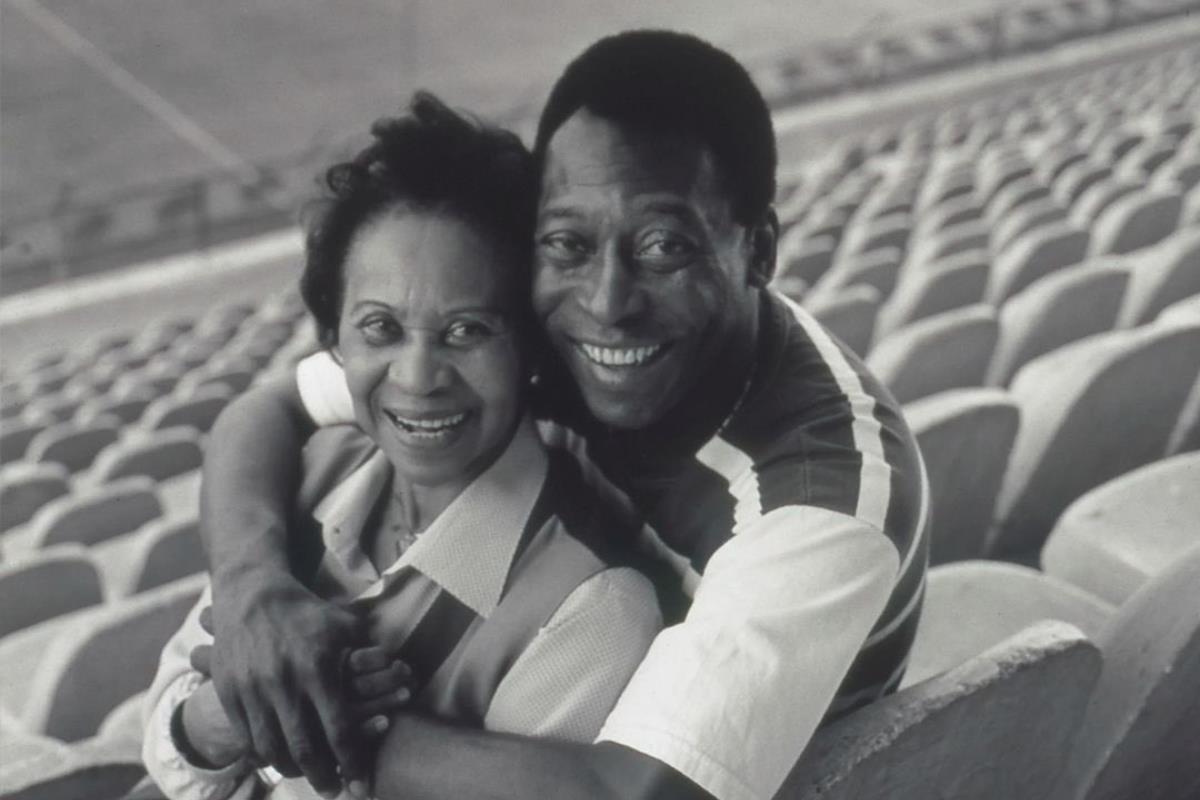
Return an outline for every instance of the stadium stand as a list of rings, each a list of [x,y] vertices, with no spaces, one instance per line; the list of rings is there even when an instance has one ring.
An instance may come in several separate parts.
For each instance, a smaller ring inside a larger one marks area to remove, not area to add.
[[[996,343],[998,328],[994,308],[985,304],[976,304],[925,318],[894,332],[870,350],[866,362],[873,374],[888,385],[896,399],[904,403],[947,390],[981,385]]]
[[[105,717],[124,700],[148,686],[158,663],[162,648],[194,604],[207,580],[206,576],[197,575],[133,596],[120,605],[99,607],[86,612],[55,638],[39,664],[37,674],[29,689],[22,715],[23,729],[71,742],[94,736]]]
[[[1119,476],[1076,499],[1059,518],[1042,551],[1041,561],[1043,569],[1117,605],[1122,603],[1143,584],[1182,559],[1187,552],[1200,544],[1200,453],[1191,452],[1162,460]]]
[[[134,476],[145,476],[157,482],[165,481],[199,468],[202,462],[202,451],[198,434],[191,427],[176,427],[163,430],[147,431],[127,436],[104,450],[85,479],[98,485],[112,482]]]
[[[127,478],[57,499],[41,509],[30,522],[28,533],[23,532],[32,548],[42,548],[52,545],[70,542],[91,545],[134,530],[146,522],[161,515],[162,507],[152,480],[141,476]]]
[[[953,390],[932,395],[904,406],[905,415],[919,443],[928,471],[932,507],[937,510],[933,517],[929,557],[931,565],[984,557],[986,535],[991,522],[997,496],[1019,425],[1019,407],[1005,392],[992,389],[972,388]]]
[[[1200,326],[1149,326],[1131,331],[1116,331],[1081,340],[1028,363],[1015,377],[1010,390],[1022,409],[1022,422],[998,503],[997,519],[989,539],[989,554],[1004,556],[1031,555],[1037,553],[1058,516],[1072,500],[1103,481],[1165,456],[1169,438],[1200,368]]]
[[[1005,386],[1024,364],[1055,349],[1088,336],[1111,330],[1115,325],[1129,278],[1127,271],[1116,265],[1089,264],[1081,268],[1066,269],[1046,276],[1006,302],[1000,309],[999,336],[984,382],[992,386]]]
[[[914,685],[953,668],[1033,624],[1050,619],[1069,623],[1094,640],[1112,616],[1114,606],[1066,581],[1025,566],[990,560],[968,560],[937,566],[928,573],[924,607],[903,685]]]
[[[31,519],[38,510],[51,501],[70,492],[69,475],[63,466],[51,463],[29,463],[17,462],[0,468],[0,532],[6,531]]]
[[[62,546],[44,550],[21,560],[0,565],[0,637],[66,613],[104,602],[106,592],[92,557],[84,548],[76,546]]]
[[[1200,293],[1200,234],[1200,229],[1193,228],[1181,231],[1165,240],[1158,246],[1138,253],[1130,259],[1130,283],[1119,317],[1119,327],[1131,327],[1143,324],[1151,320],[1168,305]]]
[[[1063,767],[1060,754],[1069,746],[1101,669],[1100,654],[1081,632],[1064,622],[1047,622],[1023,631],[941,675],[902,690],[826,726],[814,737],[777,797],[792,800],[835,800],[872,797],[900,800],[929,798],[931,775],[947,797],[997,798],[1046,797]]]
[[[154,401],[146,410],[141,419],[141,427],[150,431],[182,426],[189,427],[199,433],[207,433],[222,409],[227,405],[233,394],[227,385],[216,384],[199,389],[194,392],[180,396],[171,395]]]
[[[98,417],[87,423],[66,422],[53,424],[40,431],[30,442],[27,457],[34,462],[48,462],[60,464],[71,472],[78,472],[90,466],[100,452],[119,438],[120,420],[103,417]]]
[[[1196,760],[1200,731],[1200,693],[1196,692],[1195,678],[1200,672],[1200,617],[1194,611],[1200,607],[1200,548],[1194,549],[1120,605],[1109,625],[1097,640],[1104,654],[1103,668],[1069,753],[1059,787],[1053,796],[1070,800],[1133,797],[1155,800],[1194,797],[1200,794],[1200,773]]]

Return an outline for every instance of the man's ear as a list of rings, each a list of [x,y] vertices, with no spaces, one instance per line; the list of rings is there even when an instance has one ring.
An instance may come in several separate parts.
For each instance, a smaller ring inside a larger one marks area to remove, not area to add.
[[[777,215],[773,207],[769,207],[758,222],[748,229],[748,239],[750,250],[748,264],[748,281],[751,286],[758,288],[766,287],[774,276],[776,265],[779,234],[779,223]]]

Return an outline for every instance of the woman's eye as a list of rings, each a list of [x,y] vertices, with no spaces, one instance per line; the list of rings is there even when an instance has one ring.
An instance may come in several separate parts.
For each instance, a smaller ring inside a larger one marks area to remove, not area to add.
[[[400,338],[403,333],[401,326],[390,318],[378,316],[372,316],[361,321],[358,326],[365,340],[371,344],[385,344],[393,342]]]
[[[467,347],[483,343],[494,337],[498,333],[493,327],[481,322],[470,321],[452,323],[446,330],[444,338],[446,343],[452,346]]]

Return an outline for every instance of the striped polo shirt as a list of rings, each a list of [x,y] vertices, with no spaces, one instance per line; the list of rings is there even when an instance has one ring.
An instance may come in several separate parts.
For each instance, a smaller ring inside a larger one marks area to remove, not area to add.
[[[856,355],[827,332],[805,309],[780,295],[764,292],[755,365],[750,382],[739,398],[736,387],[706,387],[705,396],[690,399],[686,414],[649,429],[630,433],[590,430],[576,418],[557,443],[585,456],[646,518],[645,540],[652,549],[673,565],[686,593],[692,596],[712,555],[730,539],[745,532],[771,511],[791,506],[820,508],[855,518],[882,532],[896,547],[901,565],[885,608],[842,683],[829,710],[829,719],[894,691],[902,679],[920,615],[928,551],[928,492],[919,451],[896,402]]]
[[[638,571],[637,528],[589,489],[570,455],[545,453],[532,423],[525,420],[498,461],[472,482],[388,568],[378,572],[361,543],[382,503],[389,498],[393,471],[385,455],[364,435],[347,425],[320,431],[306,447],[304,477],[295,514],[293,569],[319,596],[360,609],[368,623],[369,638],[412,667],[414,694],[409,707],[472,727],[580,741],[592,740],[662,622],[652,583]],[[259,787],[245,762],[209,772],[188,764],[169,733],[171,716],[202,679],[186,662],[192,648],[211,639],[198,625],[198,610],[210,602],[207,592],[166,650],[148,700],[151,716],[144,753],[148,768],[169,797],[190,800],[254,796]],[[282,781],[273,797],[315,797],[304,780]]]

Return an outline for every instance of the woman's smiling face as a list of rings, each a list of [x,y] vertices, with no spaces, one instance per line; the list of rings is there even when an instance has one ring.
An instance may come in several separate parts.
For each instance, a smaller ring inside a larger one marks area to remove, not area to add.
[[[344,288],[338,342],[358,422],[383,450],[399,475],[421,486],[466,485],[491,464],[509,442],[522,410],[522,364],[516,327],[518,298],[525,296],[525,287],[511,287],[512,273],[500,248],[472,225],[452,216],[398,206],[365,223],[352,239],[343,268]]]

